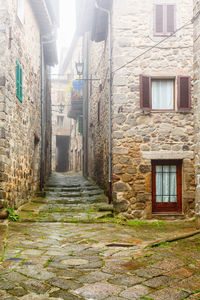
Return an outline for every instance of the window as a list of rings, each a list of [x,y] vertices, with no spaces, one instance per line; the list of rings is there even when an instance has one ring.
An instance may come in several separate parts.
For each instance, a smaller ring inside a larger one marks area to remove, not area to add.
[[[22,24],[24,24],[24,0],[17,0],[17,15]]]
[[[146,110],[162,111],[163,110],[173,110],[177,107],[178,111],[189,111],[191,108],[191,81],[190,77],[186,76],[178,76],[177,81],[177,94],[175,88],[175,84],[176,80],[171,78],[154,78],[149,76],[145,76],[141,75],[140,78],[140,103],[141,109]],[[177,100],[175,99],[175,95],[177,95]]]
[[[63,127],[64,121],[64,116],[57,116],[57,126],[61,128]]]
[[[22,103],[23,99],[23,84],[22,86],[23,80],[23,75],[22,68],[18,62],[17,60],[16,63],[16,96]]]
[[[78,131],[81,136],[83,133],[83,116],[79,116],[78,119]]]
[[[182,208],[182,161],[178,160],[170,161],[152,161],[152,178],[153,184],[152,188],[153,200],[152,205],[153,203],[153,212],[181,212]]]
[[[167,4],[156,4],[154,8],[154,35],[163,36],[172,34],[175,30],[175,5]]]
[[[152,94],[151,92],[152,102],[152,110],[173,110],[174,108],[174,81],[173,79],[155,80],[152,79],[151,82],[151,86]]]

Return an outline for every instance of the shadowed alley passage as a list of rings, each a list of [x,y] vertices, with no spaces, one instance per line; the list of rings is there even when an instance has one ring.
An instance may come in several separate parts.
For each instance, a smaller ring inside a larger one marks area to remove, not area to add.
[[[69,136],[56,136],[56,171],[59,172],[67,172],[69,169],[69,159],[68,155],[69,147],[69,143],[70,139]]]
[[[161,221],[148,222],[132,220],[125,224],[120,217],[112,218],[112,207],[107,204],[107,199],[98,187],[77,174],[52,174],[47,187],[47,194],[45,198],[36,198],[30,203],[23,206],[20,215],[20,221],[15,223],[10,222],[8,228],[4,225],[0,225],[0,299],[45,300],[49,299],[53,300],[60,299],[68,300],[91,299],[119,300],[124,299],[153,299],[157,300],[182,299],[186,298],[192,300],[200,298],[199,292],[200,280],[199,270],[200,254],[199,250],[200,240],[199,235],[172,243],[164,243],[156,248],[149,247],[154,242],[194,231],[194,223],[190,221],[168,223]]]

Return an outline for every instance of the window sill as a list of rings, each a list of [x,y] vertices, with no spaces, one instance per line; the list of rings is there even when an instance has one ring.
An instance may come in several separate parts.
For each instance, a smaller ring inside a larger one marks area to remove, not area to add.
[[[179,212],[175,213],[177,212],[171,212],[165,213],[167,212],[161,213],[162,212],[158,213],[152,213],[152,216],[184,216],[184,214]]]
[[[150,110],[144,109],[146,110],[142,109],[143,113],[148,113],[146,114],[155,113],[176,113],[187,114],[192,113],[192,110],[154,110],[148,109]]]
[[[160,36],[160,38],[164,37],[168,37],[172,36],[175,37],[176,36],[175,32],[171,32],[173,33],[168,33],[154,34],[153,37],[155,38],[159,38]]]

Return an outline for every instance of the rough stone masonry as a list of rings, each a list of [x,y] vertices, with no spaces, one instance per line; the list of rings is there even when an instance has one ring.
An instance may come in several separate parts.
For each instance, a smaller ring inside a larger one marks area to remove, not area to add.
[[[29,1],[24,1],[24,19],[19,17],[17,9],[17,1],[6,1],[0,0],[0,39],[1,43],[0,56],[0,62],[1,66],[0,75],[0,200],[0,209],[4,206],[11,207],[18,207],[27,200],[30,194],[38,188],[39,177],[40,173],[41,123],[41,105],[40,101],[41,95],[41,82],[40,30],[39,26]],[[23,82],[22,90],[23,98],[21,102],[16,96],[16,64],[20,65],[22,70]]]
[[[193,96],[191,110],[187,112],[178,111],[177,95],[178,91],[178,76],[188,76],[193,77],[193,28],[191,24],[179,31],[159,46],[119,70],[116,70],[167,36],[155,36],[154,31],[154,6],[158,2],[153,0],[149,1],[127,0],[123,1],[117,0],[112,3],[112,63],[113,78],[112,93],[112,146],[113,198],[116,211],[123,213],[128,218],[152,218],[152,160],[182,160],[182,212],[185,217],[193,217],[195,208],[195,142],[194,119],[194,103]],[[90,65],[90,73],[101,77],[102,89],[94,82],[90,100],[90,144],[93,160],[90,174],[100,182],[102,178],[107,178],[107,139],[108,135],[107,126],[108,113],[107,94],[107,51],[108,43],[104,41],[100,43],[91,42],[90,47],[91,60]],[[140,105],[140,75],[147,75],[154,79],[170,78],[174,80],[174,109],[170,111],[151,111],[145,112]],[[193,13],[192,9],[193,5],[192,0],[168,0],[167,4],[175,5],[175,23],[176,29],[192,19]],[[103,155],[105,160],[103,164],[97,164]],[[94,166],[98,166],[96,175]],[[94,121],[99,114],[99,121]],[[160,4],[166,3],[160,0]]]

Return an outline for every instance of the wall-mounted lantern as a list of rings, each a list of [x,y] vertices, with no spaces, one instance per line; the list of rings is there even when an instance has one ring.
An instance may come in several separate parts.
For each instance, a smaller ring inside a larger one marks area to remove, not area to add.
[[[59,113],[63,113],[64,109],[65,106],[62,104],[60,104],[58,105]]]
[[[76,65],[76,70],[78,75],[81,76],[83,75],[84,65],[83,61],[81,64],[81,62],[77,62]]]

